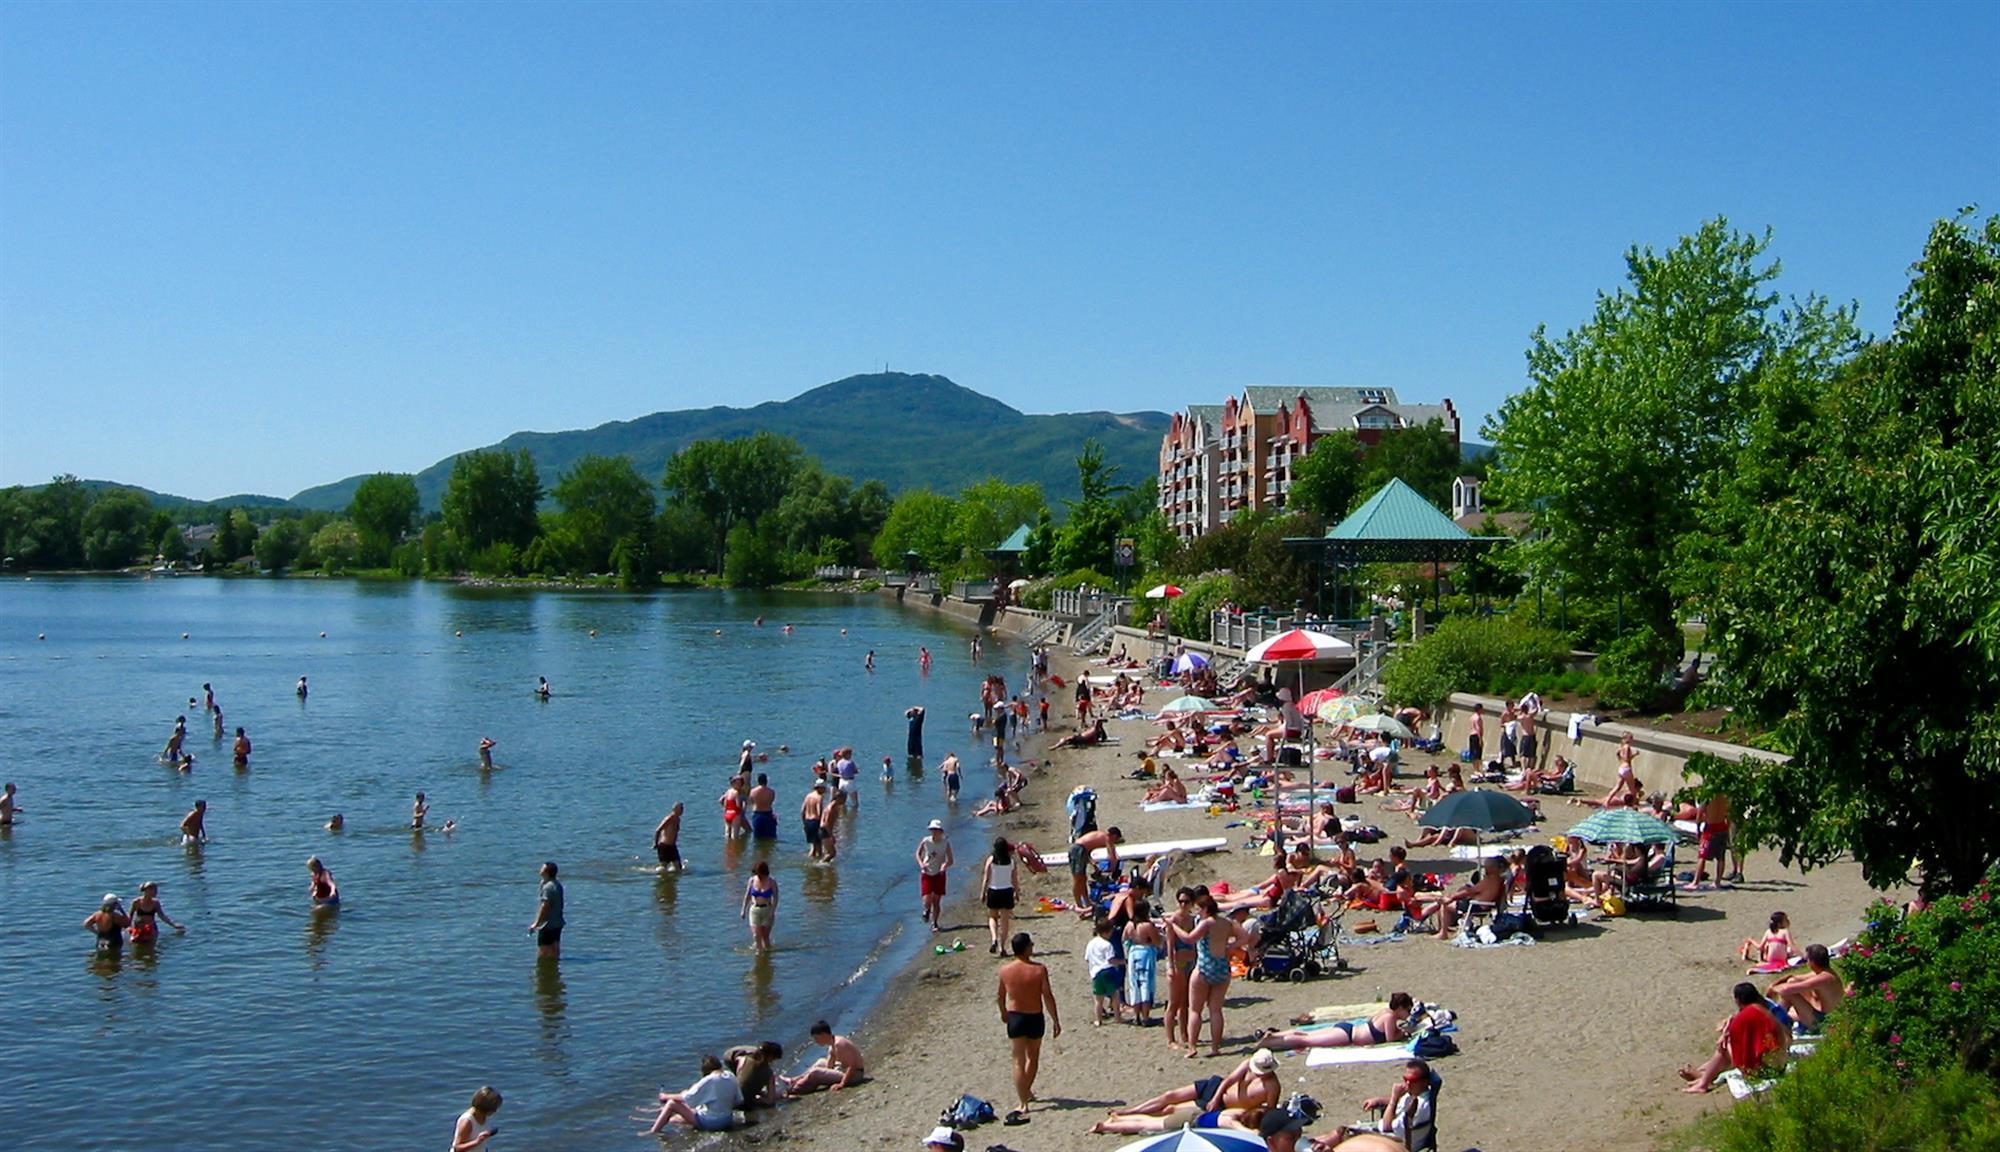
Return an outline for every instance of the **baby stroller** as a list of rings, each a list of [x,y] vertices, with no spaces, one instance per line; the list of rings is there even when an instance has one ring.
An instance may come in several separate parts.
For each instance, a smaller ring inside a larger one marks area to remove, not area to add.
[[[1248,975],[1251,980],[1288,978],[1297,983],[1333,970],[1346,971],[1347,963],[1338,952],[1339,916],[1311,898],[1295,890],[1286,892],[1275,907],[1258,920],[1258,940],[1254,946]]]
[[[1566,886],[1566,862],[1547,845],[1536,845],[1528,850],[1526,859],[1527,899],[1529,913],[1535,923],[1543,925],[1559,925],[1575,923]]]

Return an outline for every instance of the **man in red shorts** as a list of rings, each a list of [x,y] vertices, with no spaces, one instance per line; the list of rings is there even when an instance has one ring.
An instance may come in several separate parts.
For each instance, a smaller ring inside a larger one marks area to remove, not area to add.
[[[934,819],[929,824],[925,838],[920,841],[916,849],[915,858],[920,870],[920,889],[925,919],[934,933],[941,931],[941,905],[946,892],[946,875],[954,860],[951,847],[944,837],[942,822]]]

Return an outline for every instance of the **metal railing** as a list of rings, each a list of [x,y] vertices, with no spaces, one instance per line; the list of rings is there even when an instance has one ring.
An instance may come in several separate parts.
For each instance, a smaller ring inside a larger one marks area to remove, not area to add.
[[[1302,628],[1327,634],[1350,643],[1359,653],[1368,637],[1369,621],[1322,618],[1310,615],[1283,614],[1267,612],[1234,612],[1218,610],[1211,613],[1209,638],[1216,646],[1245,650],[1294,628]]]
[[[992,600],[998,584],[991,580],[958,580],[952,584],[952,596],[957,599],[970,601],[977,600]]]
[[[1085,588],[1059,590],[1051,592],[1051,609],[1059,614],[1070,617],[1094,617],[1113,605],[1129,603],[1129,599],[1105,590],[1085,587]]]
[[[1046,619],[1023,635],[1025,643],[1032,648],[1054,640],[1067,625],[1065,621],[1058,619]]]
[[[1354,666],[1336,680],[1332,687],[1346,694],[1368,697],[1378,697],[1381,675],[1393,653],[1394,645],[1389,643],[1374,643],[1361,652]]]
[[[1116,604],[1106,608],[1094,618],[1072,633],[1072,651],[1080,656],[1091,654],[1108,643],[1123,614],[1123,604]]]

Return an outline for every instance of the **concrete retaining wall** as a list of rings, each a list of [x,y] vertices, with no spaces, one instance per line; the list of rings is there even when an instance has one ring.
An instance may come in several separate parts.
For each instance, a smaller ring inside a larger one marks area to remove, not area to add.
[[[1575,765],[1579,792],[1604,794],[1617,778],[1616,750],[1625,732],[1633,733],[1636,752],[1635,773],[1648,793],[1659,791],[1669,795],[1698,780],[1688,778],[1684,770],[1687,758],[1700,751],[1734,761],[1746,756],[1775,761],[1787,759],[1775,752],[1611,722],[1582,724],[1578,741],[1572,741],[1567,732],[1571,712],[1549,711],[1538,727],[1538,760],[1545,765],[1558,753]],[[1468,694],[1453,694],[1441,719],[1446,748],[1455,753],[1465,748],[1473,704],[1485,706],[1485,757],[1491,759],[1497,757],[1500,728],[1499,717],[1504,700]]]

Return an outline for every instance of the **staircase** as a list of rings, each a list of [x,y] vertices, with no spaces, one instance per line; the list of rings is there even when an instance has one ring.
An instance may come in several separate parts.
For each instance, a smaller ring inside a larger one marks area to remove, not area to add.
[[[1215,674],[1216,682],[1221,685],[1231,684],[1248,666],[1242,659],[1234,657],[1220,657],[1213,661],[1211,666]]]
[[[1371,646],[1357,658],[1355,665],[1331,686],[1345,695],[1356,696],[1373,701],[1379,701],[1381,694],[1380,684],[1381,676],[1393,652],[1393,645],[1382,643]]]
[[[1024,642],[1031,647],[1037,647],[1053,640],[1067,627],[1065,622],[1059,619],[1046,619],[1024,635]]]
[[[1076,630],[1072,635],[1072,651],[1079,656],[1087,656],[1106,646],[1114,634],[1114,630],[1123,612],[1123,604],[1115,602],[1099,612],[1097,616]]]

